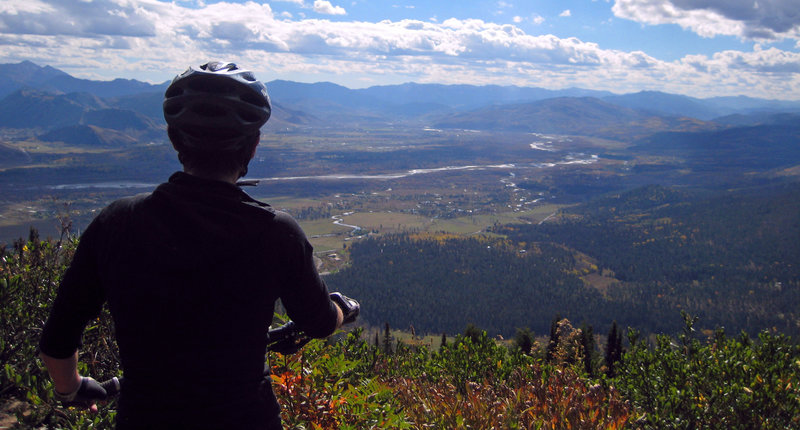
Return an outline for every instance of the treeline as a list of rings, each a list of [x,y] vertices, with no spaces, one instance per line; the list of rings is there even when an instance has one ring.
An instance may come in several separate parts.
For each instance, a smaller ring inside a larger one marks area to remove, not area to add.
[[[331,218],[332,212],[330,206],[321,206],[319,207],[305,207],[293,210],[292,213],[293,217],[298,220],[306,220],[327,219]]]
[[[513,336],[517,328],[529,328],[540,334],[547,333],[554,316],[558,314],[575,321],[584,321],[597,327],[608,327],[618,315],[638,314],[644,310],[626,309],[622,303],[614,305],[597,290],[584,285],[575,270],[576,260],[572,250],[552,244],[524,244],[502,239],[482,237],[465,238],[446,234],[403,234],[376,236],[350,245],[351,266],[326,278],[329,287],[356,298],[361,302],[365,321],[380,326],[387,322],[397,329],[408,329],[413,326],[419,333],[459,333],[468,324],[473,324],[493,335]]]
[[[364,319],[377,326],[387,322],[399,329],[413,328],[424,333],[459,332],[467,324],[473,323],[492,334],[513,335],[515,329],[527,327],[544,335],[554,314],[602,328],[617,320],[622,327],[633,327],[647,333],[670,332],[680,329],[673,316],[683,310],[699,316],[705,329],[724,327],[732,332],[745,331],[752,334],[768,328],[794,335],[800,331],[796,324],[800,294],[800,186],[793,185],[753,191],[712,195],[653,186],[588,203],[565,211],[557,224],[497,226],[493,231],[508,239],[481,237],[466,238],[443,234],[410,234],[388,235],[357,242],[350,247],[351,266],[326,278],[330,286],[364,301]],[[589,277],[602,278],[598,285]]]

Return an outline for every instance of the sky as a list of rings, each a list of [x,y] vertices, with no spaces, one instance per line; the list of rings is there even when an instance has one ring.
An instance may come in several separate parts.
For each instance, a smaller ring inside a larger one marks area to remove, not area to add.
[[[490,84],[559,89],[576,87],[621,93],[660,91],[697,97],[744,96],[800,101],[800,0],[387,0],[283,0],[279,1],[205,0],[1,0],[0,5],[0,64],[27,60],[57,68],[79,78],[109,80],[122,77],[160,84],[189,67],[213,60],[231,61],[253,71],[263,81],[282,79],[304,82],[332,82],[351,88],[407,83]]]

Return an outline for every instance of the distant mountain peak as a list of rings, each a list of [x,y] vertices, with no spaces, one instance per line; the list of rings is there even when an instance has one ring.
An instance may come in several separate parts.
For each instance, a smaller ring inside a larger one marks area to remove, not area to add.
[[[0,64],[0,78],[3,81],[36,87],[50,79],[62,76],[70,76],[66,73],[50,66],[42,67],[30,61],[26,60],[19,63],[4,64]],[[0,90],[1,88],[7,85],[0,85]]]
[[[154,85],[132,79],[119,78],[112,81],[98,81],[76,78],[65,72],[50,66],[42,67],[28,60],[18,63],[0,64],[0,99],[22,88],[34,88],[51,92],[71,93],[76,92],[85,92],[101,97],[111,97],[138,94],[143,92],[159,90],[163,85]]]

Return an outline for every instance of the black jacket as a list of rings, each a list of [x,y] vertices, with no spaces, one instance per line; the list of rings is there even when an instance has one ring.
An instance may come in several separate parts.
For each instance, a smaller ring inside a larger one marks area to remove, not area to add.
[[[118,200],[103,210],[83,233],[71,265],[64,276],[40,342],[42,352],[58,359],[70,356],[78,349],[85,324],[97,315],[106,301],[114,320],[124,379],[117,418],[119,428],[124,423],[146,423],[148,429],[158,423],[175,428],[255,428],[278,415],[278,407],[268,381],[264,379],[265,335],[273,315],[275,301],[280,298],[289,315],[307,334],[324,338],[335,330],[336,310],[315,267],[311,247],[299,226],[290,216],[254,200],[233,184],[206,180],[178,172],[152,193]]]

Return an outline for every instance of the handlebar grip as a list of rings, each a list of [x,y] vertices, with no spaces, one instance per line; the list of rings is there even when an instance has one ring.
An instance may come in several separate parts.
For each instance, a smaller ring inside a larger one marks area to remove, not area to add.
[[[100,386],[106,390],[106,398],[109,399],[117,396],[121,391],[121,382],[118,377],[114,377],[110,379],[102,382],[101,381]]]
[[[311,339],[298,329],[297,325],[292,321],[274,329],[270,329],[267,334],[267,350],[280,353],[284,355],[288,355],[296,353],[301,348],[308,343]]]
[[[294,321],[290,321],[280,326],[275,328],[268,331],[268,344],[270,344],[282,341],[287,338],[291,338],[296,336],[299,332]]]

